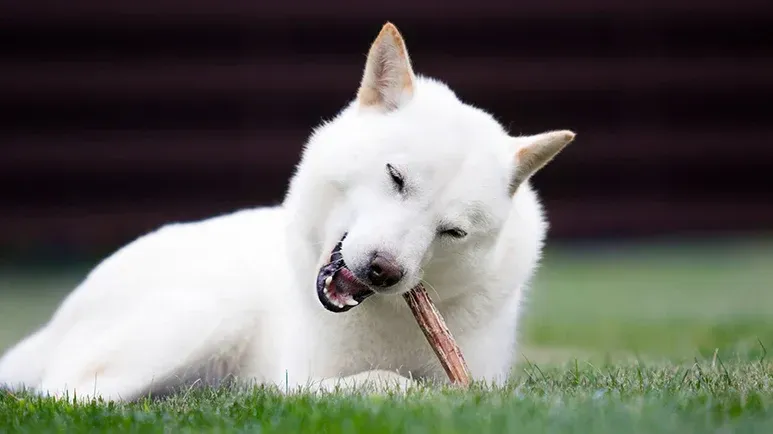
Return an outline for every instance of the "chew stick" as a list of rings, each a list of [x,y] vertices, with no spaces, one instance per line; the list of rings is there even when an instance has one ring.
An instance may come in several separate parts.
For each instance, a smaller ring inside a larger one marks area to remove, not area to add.
[[[452,383],[459,385],[466,386],[470,385],[470,373],[461,351],[447,327],[444,320],[436,308],[422,284],[419,284],[413,289],[403,295],[421,329],[438,358],[445,371]]]

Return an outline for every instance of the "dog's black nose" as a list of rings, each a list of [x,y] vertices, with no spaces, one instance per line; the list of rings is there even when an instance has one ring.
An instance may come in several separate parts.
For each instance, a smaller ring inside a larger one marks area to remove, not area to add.
[[[389,255],[381,253],[375,253],[369,266],[367,275],[370,284],[375,286],[384,287],[389,287],[398,283],[403,276],[403,272],[401,268],[393,257]]]

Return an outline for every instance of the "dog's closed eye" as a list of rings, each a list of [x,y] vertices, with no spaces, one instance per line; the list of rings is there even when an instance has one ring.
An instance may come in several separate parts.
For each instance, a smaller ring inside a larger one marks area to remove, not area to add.
[[[393,182],[398,192],[402,193],[404,189],[404,179],[402,174],[398,171],[392,165],[388,163],[386,166],[387,171]]]
[[[459,228],[442,228],[437,232],[442,236],[447,236],[458,239],[464,238],[467,234],[467,232]]]

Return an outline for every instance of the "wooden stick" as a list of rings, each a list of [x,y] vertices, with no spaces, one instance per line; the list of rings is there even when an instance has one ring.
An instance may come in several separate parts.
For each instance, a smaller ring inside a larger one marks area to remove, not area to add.
[[[446,373],[453,384],[464,386],[470,386],[470,373],[461,351],[447,327],[444,320],[438,311],[422,284],[418,284],[414,289],[403,295],[421,329],[438,358]]]

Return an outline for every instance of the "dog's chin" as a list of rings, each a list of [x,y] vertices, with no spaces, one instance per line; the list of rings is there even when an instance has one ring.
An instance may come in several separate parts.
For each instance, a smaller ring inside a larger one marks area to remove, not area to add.
[[[364,300],[375,293],[368,285],[360,281],[346,265],[341,254],[342,243],[346,236],[346,233],[336,245],[331,253],[328,263],[322,266],[317,275],[317,295],[322,305],[328,310],[335,313],[345,312],[357,306]]]

